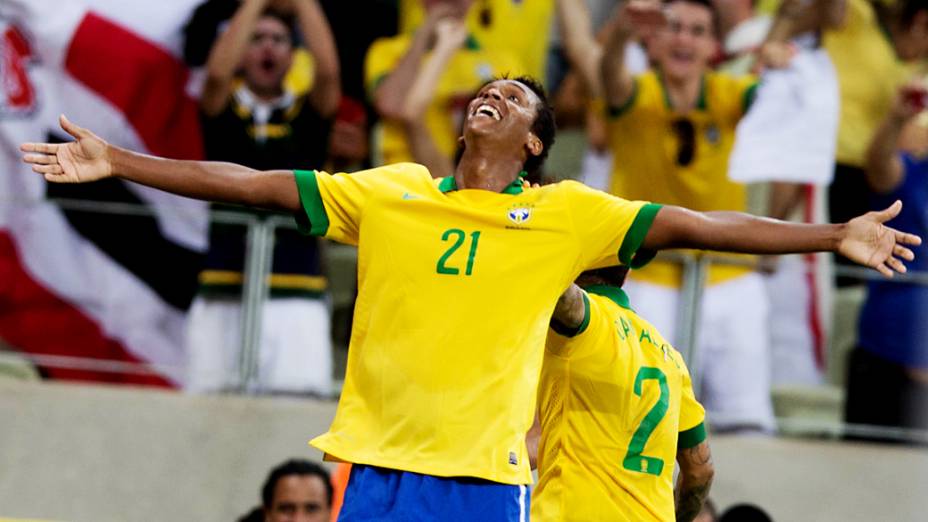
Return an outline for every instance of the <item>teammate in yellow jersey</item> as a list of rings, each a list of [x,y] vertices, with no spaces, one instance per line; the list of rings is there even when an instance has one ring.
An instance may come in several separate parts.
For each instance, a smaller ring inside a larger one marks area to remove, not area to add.
[[[710,487],[713,471],[704,423],[705,411],[695,399],[689,373],[681,355],[669,345],[656,329],[632,310],[626,295],[621,289],[628,267],[611,267],[584,272],[559,300],[552,318],[538,395],[540,442],[529,441],[529,447],[538,447],[538,477],[531,512],[533,521],[578,521],[601,520],[637,522],[674,520],[691,521],[698,513]],[[675,455],[681,469],[676,511],[674,507],[673,472]]]
[[[492,81],[481,88],[466,110],[462,154],[453,176],[436,180],[420,165],[398,164],[353,174],[329,174],[317,171],[257,171],[233,164],[171,160],[137,154],[109,144],[63,118],[62,127],[78,141],[63,144],[23,143],[24,160],[51,182],[82,182],[115,176],[186,196],[293,212],[305,231],[359,246],[359,286],[345,384],[331,430],[311,442],[331,459],[354,462],[340,520],[525,520],[531,477],[524,438],[532,420],[548,323],[559,296],[583,270],[620,263],[635,265],[656,250],[676,247],[748,251],[763,254],[836,250],[888,275],[905,269],[901,260],[914,258],[904,244],[917,244],[920,238],[883,226],[901,206],[863,216],[841,225],[798,225],[731,213],[698,213],[679,208],[622,200],[569,181],[524,191],[519,173],[538,171],[554,139],[553,111],[538,83],[526,78]]]

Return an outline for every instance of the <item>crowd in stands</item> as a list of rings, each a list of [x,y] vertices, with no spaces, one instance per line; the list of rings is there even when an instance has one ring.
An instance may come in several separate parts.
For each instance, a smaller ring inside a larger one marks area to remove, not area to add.
[[[619,196],[709,211],[746,211],[778,218],[839,222],[902,199],[904,206],[895,226],[928,237],[928,132],[921,118],[928,96],[923,80],[928,56],[928,2],[913,0],[522,0],[206,0],[186,26],[185,59],[204,73],[200,112],[208,159],[237,162],[251,167],[345,171],[403,161],[425,164],[436,179],[453,174],[465,108],[477,89],[491,78],[528,76],[543,80],[555,103],[560,131],[581,137],[582,158],[573,172],[547,171],[530,180],[539,184],[573,177]],[[693,251],[690,258],[711,260],[698,309],[695,360],[689,362],[713,430],[772,432],[775,428],[771,388],[775,384],[816,384],[823,379],[821,348],[813,261],[710,257]],[[845,420],[854,423],[928,429],[928,327],[922,319],[928,309],[928,287],[911,282],[864,281],[842,275],[835,282],[840,288],[867,286],[857,341],[849,359]],[[259,361],[262,392],[331,394],[332,351],[322,242],[278,228]],[[213,225],[199,297],[191,312],[188,389],[199,392],[221,391],[235,385],[222,375],[236,375],[238,329],[246,236],[243,227]],[[632,272],[626,286],[634,308],[677,344],[682,342],[684,269],[677,258],[664,258]],[[909,270],[928,271],[928,250],[922,246]]]

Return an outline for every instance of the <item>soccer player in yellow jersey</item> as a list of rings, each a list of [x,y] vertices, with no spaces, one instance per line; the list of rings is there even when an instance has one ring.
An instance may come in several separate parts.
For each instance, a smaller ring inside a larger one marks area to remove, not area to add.
[[[551,322],[538,394],[538,407],[541,437],[538,446],[538,483],[535,489],[531,512],[533,521],[690,521],[697,515],[710,487],[713,472],[704,424],[705,410],[695,399],[689,373],[681,355],[669,345],[655,328],[632,310],[627,296],[621,289],[628,267],[610,267],[584,272],[559,300]],[[673,472],[675,455],[681,469],[676,511],[674,507]]]
[[[334,460],[354,462],[340,520],[525,520],[531,475],[524,438],[532,420],[548,323],[559,296],[582,271],[595,267],[643,262],[650,251],[678,247],[772,253],[837,250],[888,275],[905,269],[902,260],[914,258],[904,244],[917,244],[921,239],[883,226],[901,206],[867,214],[842,225],[798,225],[731,213],[701,213],[612,197],[571,181],[525,190],[519,173],[538,171],[554,138],[553,112],[536,81],[524,79],[491,81],[480,89],[466,111],[462,155],[453,176],[435,180],[420,164],[398,164],[352,174],[284,170],[257,171],[233,164],[171,160],[134,153],[112,145],[61,117],[62,127],[77,140],[66,144],[23,143],[24,160],[51,182],[83,182],[115,176],[186,196],[293,212],[304,231],[358,246],[359,289],[343,393],[330,431],[310,442]]]

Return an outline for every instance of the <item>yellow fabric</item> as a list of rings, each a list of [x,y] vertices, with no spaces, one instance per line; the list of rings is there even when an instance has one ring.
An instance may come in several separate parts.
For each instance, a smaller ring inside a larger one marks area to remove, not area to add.
[[[703,424],[705,415],[704,409],[695,399],[689,374],[681,355],[669,345],[655,328],[632,311],[603,296],[589,293],[589,326],[573,339],[549,333],[539,390],[539,412],[542,430],[538,461],[538,483],[532,494],[531,521],[620,521],[637,522],[674,520],[673,475],[679,434]],[[659,474],[643,473],[637,469],[639,459],[631,459],[628,468],[624,464],[633,437],[651,410],[659,406],[661,395],[659,381],[655,378],[642,379],[639,395],[635,393],[635,382],[643,368],[656,368],[667,378],[666,411],[647,438],[641,456],[662,459],[664,467]]]
[[[918,73],[925,73],[925,61],[905,63],[899,60],[890,41],[878,23],[875,11],[867,0],[848,0],[844,24],[840,29],[827,32],[824,38],[824,45],[835,67],[838,78],[841,100],[837,152],[837,162],[858,167],[864,167],[866,150],[877,128],[891,106],[897,87]]]
[[[557,297],[580,272],[591,267],[613,264],[625,237],[641,237],[640,225],[628,232],[644,203],[625,201],[569,181],[527,190],[518,195],[476,190],[441,192],[426,168],[415,164],[397,164],[352,174],[296,173],[302,202],[315,234],[357,246],[359,287],[344,386],[334,421],[329,431],[310,443],[337,460],[441,476],[471,476],[509,484],[527,484],[532,481],[524,440],[531,425],[547,327]],[[319,205],[323,206],[329,224],[320,226]],[[312,201],[314,183],[322,203]]]
[[[553,20],[555,4],[554,0],[477,0],[471,6],[466,21],[468,29],[484,47],[494,52],[501,51],[513,53],[521,63],[525,63],[525,72],[543,83],[545,78],[550,28]],[[400,34],[409,34],[415,31],[423,22],[425,15],[422,5],[422,0],[400,0],[399,17]],[[481,15],[485,5],[490,15],[490,25],[484,26],[481,20]]]
[[[735,129],[743,113],[748,90],[757,83],[753,76],[734,77],[718,73],[705,74],[703,91],[704,106],[685,114],[678,113],[670,107],[661,79],[656,72],[650,71],[635,77],[635,96],[620,115],[610,115],[607,119],[607,130],[610,149],[614,156],[612,172],[611,193],[624,198],[635,199],[645,198],[665,204],[677,205],[701,211],[718,210],[746,211],[747,206],[745,185],[728,180],[728,159],[734,143]],[[671,287],[680,287],[681,265],[655,260],[646,268],[632,272],[632,278]],[[695,127],[695,157],[688,167],[679,167],[676,161],[680,141],[672,128],[672,122],[682,117],[692,120]],[[714,265],[708,272],[708,284],[714,284],[748,273],[748,268],[733,266]]]
[[[516,58],[506,51],[489,52],[482,49],[462,49],[453,56],[439,80],[433,100],[426,112],[426,124],[439,150],[448,157],[453,157],[467,105],[479,88],[488,81],[504,74],[518,75],[524,70]],[[365,80],[369,94],[372,98],[376,87],[397,65],[409,48],[413,37],[407,35],[380,39],[374,42],[367,54],[365,66]],[[380,151],[383,163],[388,164],[413,160],[401,125],[386,120],[383,124],[383,132]]]

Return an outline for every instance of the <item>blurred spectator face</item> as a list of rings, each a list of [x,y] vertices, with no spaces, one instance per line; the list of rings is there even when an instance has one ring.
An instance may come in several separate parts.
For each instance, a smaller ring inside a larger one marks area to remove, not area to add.
[[[656,33],[651,43],[650,51],[665,75],[671,80],[680,81],[701,75],[705,70],[717,47],[717,42],[714,34],[713,13],[707,6],[682,0],[678,0],[667,5],[668,24]]]
[[[280,19],[270,16],[263,16],[258,22],[245,54],[242,65],[246,82],[251,89],[257,92],[262,92],[279,90],[292,61],[293,45],[289,28]]]
[[[265,512],[267,522],[327,522],[330,517],[330,507],[327,500],[327,491],[322,479],[315,475],[287,475],[279,479],[275,487],[271,505]]]

